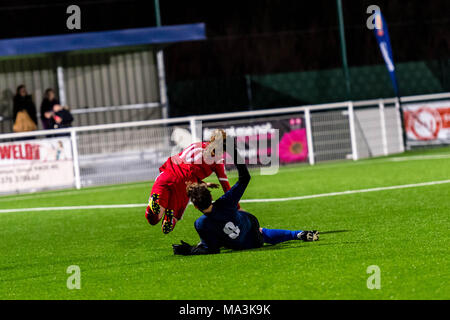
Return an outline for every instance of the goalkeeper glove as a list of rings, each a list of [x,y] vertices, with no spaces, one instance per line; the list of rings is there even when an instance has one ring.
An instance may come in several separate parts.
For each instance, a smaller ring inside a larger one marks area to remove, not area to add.
[[[174,244],[172,245],[173,251],[175,255],[191,255],[193,246],[181,240],[181,244]]]

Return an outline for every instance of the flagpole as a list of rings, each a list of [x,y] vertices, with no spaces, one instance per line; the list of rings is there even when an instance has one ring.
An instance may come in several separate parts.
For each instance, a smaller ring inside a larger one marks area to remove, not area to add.
[[[345,36],[344,25],[344,21],[342,9],[342,4],[341,0],[336,0],[337,2],[338,17],[339,23],[340,40],[341,50],[342,63],[344,74],[346,84],[347,94],[348,100],[351,100],[351,84],[349,71],[347,59],[346,45]]]
[[[403,145],[403,150],[407,149],[407,144],[406,140],[407,138],[405,125],[404,120],[404,114],[403,109],[398,82],[395,72],[395,67],[392,50],[386,23],[385,22],[381,12],[377,10],[375,18],[375,28],[374,32],[383,58],[385,60],[386,66],[389,72],[397,102],[396,107],[398,102],[399,113],[400,119],[400,127],[402,131]]]
[[[399,87],[397,77],[395,80],[397,89],[396,93],[396,97],[399,105],[399,110],[401,125],[402,134],[403,140],[403,144],[404,150],[407,150],[407,138],[405,125],[404,118],[404,112],[401,100],[400,89]]]

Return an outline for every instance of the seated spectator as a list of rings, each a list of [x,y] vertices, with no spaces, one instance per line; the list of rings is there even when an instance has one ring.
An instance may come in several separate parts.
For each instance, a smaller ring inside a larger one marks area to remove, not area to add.
[[[19,85],[13,100],[13,118],[14,124],[13,128],[15,132],[32,131],[37,129],[37,116],[35,104],[33,103],[31,95],[28,95],[25,85]]]
[[[52,111],[48,111],[44,113],[44,117],[49,120],[49,128],[55,128],[53,129],[62,128],[66,128],[71,127],[71,125],[73,121],[73,117],[69,110],[67,108],[63,108],[60,104],[55,104],[52,109]]]
[[[59,100],[56,97],[54,90],[50,88],[49,88],[45,90],[45,92],[44,97],[41,104],[40,111],[41,118],[42,124],[44,129],[52,129],[50,122],[50,119],[45,117],[45,113],[53,111],[53,107],[55,104],[59,104]]]

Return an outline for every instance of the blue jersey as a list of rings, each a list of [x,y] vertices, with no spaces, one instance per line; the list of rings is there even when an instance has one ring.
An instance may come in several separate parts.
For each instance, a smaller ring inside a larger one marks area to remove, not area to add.
[[[207,247],[210,252],[219,252],[221,247],[224,247],[237,250],[254,248],[258,246],[255,234],[257,228],[254,224],[258,224],[256,218],[250,214],[244,211],[238,209],[238,204],[249,182],[249,176],[248,179],[241,179],[227,192],[221,197],[213,203],[212,211],[199,217],[195,222],[195,227],[201,239],[202,244]]]

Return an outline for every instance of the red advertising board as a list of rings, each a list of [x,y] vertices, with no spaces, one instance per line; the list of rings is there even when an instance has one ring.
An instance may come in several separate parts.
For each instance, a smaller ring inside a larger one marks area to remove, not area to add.
[[[442,101],[440,102],[414,104],[408,104],[403,106],[404,112],[404,123],[407,135],[408,143],[413,144],[446,144],[450,143],[450,101]]]

